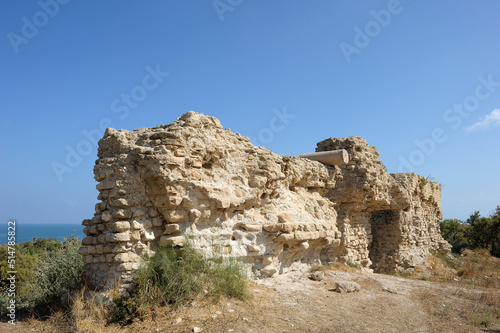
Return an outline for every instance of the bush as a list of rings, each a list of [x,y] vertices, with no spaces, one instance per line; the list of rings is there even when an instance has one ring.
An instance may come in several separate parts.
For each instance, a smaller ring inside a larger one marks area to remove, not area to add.
[[[192,300],[204,291],[215,300],[219,300],[221,296],[225,296],[246,299],[247,293],[246,278],[241,264],[234,260],[222,257],[206,258],[188,242],[181,251],[171,247],[161,247],[146,265],[142,266],[135,274],[134,287],[129,297],[122,297],[114,300],[113,321],[125,322],[136,316],[144,313],[155,306],[171,305],[178,306]]]
[[[475,212],[467,219],[466,224],[458,220],[445,220],[440,223],[441,233],[443,237],[452,245],[452,252],[459,253],[463,248],[474,249],[483,249],[489,251],[493,256],[500,257],[500,206],[497,206],[495,212],[489,217],[481,217],[478,211]]]
[[[356,263],[350,258],[349,258],[346,263],[349,266],[356,269],[361,270],[362,266]]]
[[[80,240],[72,236],[65,241],[61,247],[51,252],[47,252],[44,259],[39,262],[37,269],[40,273],[36,275],[36,288],[34,288],[34,300],[37,304],[46,301],[57,301],[69,288],[73,284],[78,283],[81,279],[83,264],[81,256],[78,251],[81,245]]]
[[[80,280],[83,264],[81,257],[77,252],[81,244],[80,240],[74,237],[70,237],[64,243],[51,239],[47,240],[39,238],[31,242],[16,244],[16,307],[22,312],[29,312],[35,309],[43,310],[49,307],[53,308],[60,304],[61,296],[67,291],[71,284]],[[8,299],[5,291],[6,273],[8,271],[7,262],[4,258],[7,254],[7,247],[0,247],[0,276],[3,284],[0,284],[0,312],[5,313]]]
[[[441,235],[442,235],[444,239],[448,241],[452,246],[452,252],[456,253],[460,253],[461,250],[469,246],[466,236],[467,225],[464,225],[463,222],[456,219],[451,219],[447,220],[443,220],[440,224]]]

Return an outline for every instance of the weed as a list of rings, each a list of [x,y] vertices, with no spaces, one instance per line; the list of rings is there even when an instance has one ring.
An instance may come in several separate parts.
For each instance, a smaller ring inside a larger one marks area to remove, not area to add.
[[[428,182],[428,180],[426,178],[422,177],[421,177],[418,183],[419,188],[422,189],[423,189],[423,188]]]
[[[109,310],[108,301],[104,299],[100,293],[93,292],[84,287],[75,295],[76,296],[72,299],[71,312],[72,325],[77,332],[96,332],[97,330],[104,331],[109,317]]]
[[[57,242],[38,238],[34,243],[30,242],[19,244],[19,248],[22,254],[21,258],[26,258],[28,263],[20,274],[20,279],[16,296],[16,307],[22,312],[29,312],[36,308],[38,313],[49,313],[54,309],[62,305],[61,297],[67,293],[80,282],[83,265],[81,255],[77,253],[82,241],[75,237],[71,237],[63,242]],[[6,296],[3,292],[0,296],[0,312],[6,312]]]
[[[361,270],[361,266],[353,261],[351,258],[349,258],[346,263],[349,266],[358,270]]]
[[[473,310],[468,313],[468,316],[470,320],[474,323],[474,325],[481,327],[489,327],[490,325],[496,321],[497,316],[494,312],[494,310],[489,307],[475,307]]]
[[[437,257],[447,266],[453,269],[459,269],[464,266],[463,265],[460,261],[458,256],[459,255],[450,253],[451,254],[443,253],[437,253]]]
[[[246,278],[241,264],[235,260],[220,256],[209,258],[204,256],[192,246],[188,239],[182,250],[177,250],[172,247],[160,247],[148,263],[140,268],[135,275],[134,287],[130,297],[121,297],[114,300],[112,320],[124,323],[156,306],[171,305],[175,307],[192,300],[203,292],[217,302],[223,296],[244,299],[248,297]]]
[[[439,317],[444,318],[449,318],[450,316],[450,312],[451,306],[448,304],[441,304],[443,305],[439,306],[432,311],[432,314]]]

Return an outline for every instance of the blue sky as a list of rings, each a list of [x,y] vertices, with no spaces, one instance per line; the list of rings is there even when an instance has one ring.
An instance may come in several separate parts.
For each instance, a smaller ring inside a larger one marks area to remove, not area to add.
[[[500,26],[498,1],[376,1],[351,3],[347,1],[259,1],[255,0],[175,1],[80,1],[58,0],[24,1],[6,0],[0,3],[0,147],[2,154],[0,178],[0,221],[13,218],[26,223],[78,223],[93,216],[97,195],[92,173],[97,151],[95,141],[105,126],[129,130],[169,123],[187,111],[192,110],[219,118],[222,124],[279,154],[292,155],[314,151],[317,142],[329,137],[361,136],[378,148],[389,172],[410,171],[434,178],[443,185],[442,207],[445,218],[465,219],[476,210],[487,216],[500,202]]]

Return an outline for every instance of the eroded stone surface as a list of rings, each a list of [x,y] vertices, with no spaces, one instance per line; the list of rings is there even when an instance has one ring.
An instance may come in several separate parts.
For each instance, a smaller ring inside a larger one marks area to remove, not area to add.
[[[409,268],[425,259],[430,249],[448,251],[450,246],[440,237],[438,222],[441,217],[439,185],[414,174],[389,174],[378,158],[378,151],[360,137],[332,138],[318,143],[317,151],[347,149],[350,161],[347,165],[329,166],[303,158],[278,155],[267,149],[253,146],[246,137],[223,128],[217,119],[190,111],[171,124],[128,131],[108,128],[99,143],[98,156],[94,170],[99,195],[94,218],[83,221],[85,237],[81,249],[87,274],[99,286],[111,286],[120,279],[125,287],[130,282],[132,273],[144,259],[150,257],[159,245],[183,246],[184,235],[190,235],[195,246],[209,254],[221,254],[239,258],[248,264],[249,270],[256,276],[269,276],[282,273],[298,265],[310,265],[335,261],[348,261],[380,271]]]

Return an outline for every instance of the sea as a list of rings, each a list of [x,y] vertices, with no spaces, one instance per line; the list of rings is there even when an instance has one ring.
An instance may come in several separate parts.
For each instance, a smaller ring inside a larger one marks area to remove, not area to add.
[[[74,236],[82,240],[86,235],[82,232],[84,227],[80,224],[28,224],[17,222],[15,224],[15,231],[16,243],[21,243],[31,241],[35,238],[54,238],[58,240],[63,241],[71,236]],[[8,228],[7,223],[2,223],[0,226],[0,244],[8,244]]]

